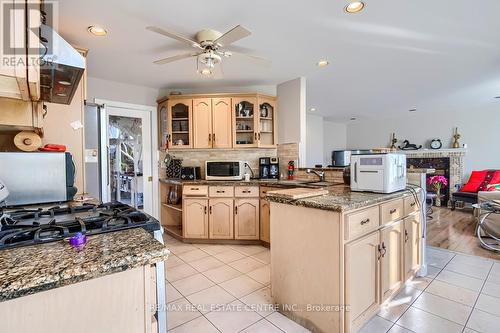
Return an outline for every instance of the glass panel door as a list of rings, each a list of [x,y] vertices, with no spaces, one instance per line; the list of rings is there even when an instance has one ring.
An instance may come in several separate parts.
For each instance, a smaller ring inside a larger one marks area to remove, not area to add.
[[[108,153],[110,184],[110,197],[112,201],[118,201],[139,209],[144,209],[143,170],[143,150],[142,119],[138,118],[112,115],[108,117]]]
[[[257,142],[257,134],[255,126],[256,120],[255,108],[256,102],[254,98],[248,98],[244,99],[233,99],[234,110],[233,111],[235,121],[234,124],[235,141],[234,146],[245,146],[249,147],[256,146]]]
[[[274,132],[275,124],[275,105],[273,101],[263,101],[259,106],[259,133],[258,137],[260,146],[275,146],[275,130]]]
[[[171,148],[188,148],[192,147],[191,137],[191,116],[192,114],[191,109],[192,101],[177,101],[173,100],[170,105],[169,110],[171,124],[170,131],[171,136],[170,140]]]

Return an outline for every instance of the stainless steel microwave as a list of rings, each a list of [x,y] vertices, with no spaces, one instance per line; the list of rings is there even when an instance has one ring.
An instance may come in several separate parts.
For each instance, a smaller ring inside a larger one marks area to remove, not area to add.
[[[74,187],[75,177],[75,167],[71,153],[41,152],[0,152],[0,178],[10,193],[5,200],[6,206],[14,206],[47,203],[71,201],[78,190]]]
[[[248,163],[244,161],[205,161],[205,176],[206,180],[242,180],[244,177],[245,169],[245,165]]]

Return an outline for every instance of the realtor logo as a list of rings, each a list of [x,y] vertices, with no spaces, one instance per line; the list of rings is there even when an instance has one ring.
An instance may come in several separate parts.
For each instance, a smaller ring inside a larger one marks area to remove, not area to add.
[[[57,8],[58,3],[54,1],[43,1],[43,6],[40,0],[0,0],[1,34],[0,33],[1,42],[1,62],[2,66],[11,66],[24,65],[24,62],[37,61],[47,52],[47,41],[50,40],[50,36],[43,36],[41,32],[41,23],[56,29]]]

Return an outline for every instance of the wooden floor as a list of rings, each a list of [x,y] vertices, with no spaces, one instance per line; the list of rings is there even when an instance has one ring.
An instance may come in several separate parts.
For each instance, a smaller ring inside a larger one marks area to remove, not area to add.
[[[428,245],[459,252],[500,260],[500,253],[495,253],[484,249],[480,247],[478,239],[474,235],[476,222],[471,209],[458,210],[452,211],[447,208],[443,208],[433,207],[434,213],[432,214],[434,218],[427,221],[427,243]]]

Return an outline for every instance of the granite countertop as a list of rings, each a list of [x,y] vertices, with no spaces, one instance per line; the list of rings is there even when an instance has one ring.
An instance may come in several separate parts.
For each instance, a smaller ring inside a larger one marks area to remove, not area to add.
[[[267,197],[270,201],[292,205],[340,212],[344,212],[375,204],[400,197],[406,195],[410,195],[412,192],[408,189],[389,194],[385,194],[364,192],[355,192],[351,191],[349,186],[341,185],[336,186],[331,186],[326,188],[329,192],[328,194],[302,199],[294,200],[282,197],[278,193],[268,192]]]
[[[174,179],[160,178],[160,182],[168,184],[181,185],[200,185],[223,186],[258,186],[281,187],[285,188],[290,187],[295,187],[299,186],[311,181],[303,180],[290,180],[262,179],[252,179],[248,182],[244,181],[233,181],[229,180],[225,181],[203,180],[186,180]]]
[[[113,232],[90,236],[83,250],[78,250],[70,246],[67,241],[59,241],[43,244],[0,250],[0,302],[75,283],[142,266],[153,264],[167,259],[170,252],[165,246],[153,238],[151,234],[141,228],[135,228],[122,231]]]

